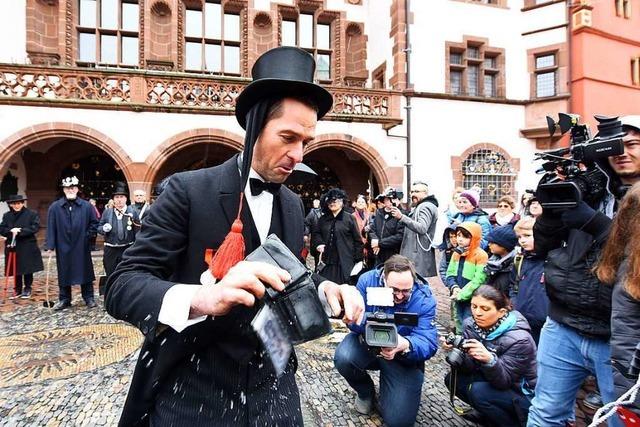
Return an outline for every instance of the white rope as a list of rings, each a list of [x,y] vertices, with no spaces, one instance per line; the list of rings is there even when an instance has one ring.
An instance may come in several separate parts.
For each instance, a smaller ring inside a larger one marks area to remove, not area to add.
[[[607,420],[615,414],[618,407],[633,404],[640,389],[640,376],[637,382],[624,394],[620,398],[601,407],[595,414],[591,424],[587,427],[595,427]]]

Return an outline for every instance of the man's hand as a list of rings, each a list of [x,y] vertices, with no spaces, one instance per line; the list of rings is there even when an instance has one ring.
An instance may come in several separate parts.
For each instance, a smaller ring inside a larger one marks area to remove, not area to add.
[[[575,207],[567,210],[562,213],[561,218],[566,227],[571,228],[581,228],[584,226],[596,215],[596,211],[583,201],[582,201]]]
[[[374,255],[378,255],[379,251],[380,253],[380,249],[377,245],[376,247],[372,249],[372,250],[374,254]]]
[[[399,220],[400,219],[401,219],[403,215],[401,211],[396,207],[392,207],[390,212],[393,217]]]
[[[451,292],[451,296],[450,299],[453,300],[457,300],[457,297],[460,292],[461,289],[459,287],[455,287]]]
[[[260,298],[265,294],[265,284],[278,291],[284,290],[285,284],[291,280],[290,274],[284,270],[269,264],[261,262],[242,261],[231,268],[220,282],[213,284],[203,285],[194,296],[191,302],[189,318],[193,318],[205,315],[219,316],[227,314],[234,306],[243,305],[250,307],[254,305],[256,298]]]
[[[10,231],[14,236],[21,232],[21,228],[15,227],[16,228],[12,228]]]
[[[325,245],[318,245],[316,248],[316,249],[319,253],[323,253],[325,248]]]
[[[394,348],[382,348],[380,351],[380,356],[387,360],[393,360],[396,354],[404,352],[405,350],[409,348],[410,344],[408,340],[405,337],[398,335],[398,345]]]
[[[334,315],[344,314],[342,320],[347,324],[361,324],[364,316],[364,299],[356,287],[345,284],[341,285],[328,281],[323,283],[326,299]]]

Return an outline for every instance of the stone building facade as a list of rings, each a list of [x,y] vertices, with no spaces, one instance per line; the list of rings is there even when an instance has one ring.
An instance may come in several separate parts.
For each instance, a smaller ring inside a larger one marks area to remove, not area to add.
[[[317,137],[306,149],[304,161],[321,174],[320,180],[292,185],[308,203],[330,185],[341,185],[352,196],[369,191],[375,194],[388,186],[407,188],[407,178],[426,180],[438,198],[446,200],[454,186],[480,183],[487,207],[501,194],[515,195],[535,184],[533,151],[554,145],[545,132],[544,114],[568,110],[566,1],[504,0],[13,0],[4,5],[5,24],[1,31],[0,61],[0,179],[29,197],[29,205],[45,216],[47,206],[61,193],[57,183],[64,174],[77,174],[85,184],[84,195],[106,201],[114,181],[125,180],[132,191],[140,187],[151,194],[155,184],[173,172],[218,164],[242,148],[243,132],[233,117],[234,100],[250,80],[251,65],[262,52],[280,45],[298,45],[314,55],[318,64],[316,79],[333,93],[336,103],[327,118],[318,124]]]

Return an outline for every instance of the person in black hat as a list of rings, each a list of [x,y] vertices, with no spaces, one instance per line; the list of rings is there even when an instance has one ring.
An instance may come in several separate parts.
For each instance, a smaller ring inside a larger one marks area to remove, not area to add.
[[[311,55],[297,48],[281,47],[269,51],[257,59],[252,71],[254,81],[245,88],[236,101],[236,118],[246,133],[243,153],[216,167],[175,174],[145,217],[144,226],[107,283],[106,308],[113,317],[130,322],[141,330],[145,339],[120,421],[121,426],[146,425],[202,426],[219,425],[296,426],[302,424],[299,394],[295,380],[296,358],[293,354],[284,372],[278,377],[250,326],[266,286],[281,291],[290,278],[288,272],[264,263],[240,261],[258,247],[274,232],[295,255],[303,250],[304,212],[301,199],[287,188],[281,185],[302,160],[303,146],[314,138],[316,122],[332,108],[332,97],[325,89],[313,83],[315,63]],[[331,311],[349,322],[361,322],[365,302],[354,287],[328,282],[314,275],[320,299],[325,298]]]
[[[15,290],[14,297],[19,297],[25,299],[30,298],[32,290],[33,273],[43,270],[43,263],[41,253],[38,247],[36,235],[40,227],[40,221],[37,213],[24,207],[27,198],[21,195],[11,195],[5,200],[9,206],[10,210],[4,214],[0,226],[0,234],[7,239],[5,243],[5,272],[15,276]],[[16,253],[16,271],[7,270],[10,250]]]
[[[77,197],[79,181],[76,176],[63,178],[62,185],[64,196],[51,204],[48,211],[46,240],[45,247],[47,251],[56,251],[56,262],[58,275],[59,301],[52,307],[56,311],[71,307],[71,285],[80,284],[82,296],[88,308],[96,307],[93,288],[93,282],[95,278],[91,254],[90,239],[96,232],[98,221],[94,210],[89,202]]]
[[[137,212],[132,205],[127,206],[127,189],[125,183],[118,183],[112,197],[114,201],[114,208],[109,208],[104,211],[98,226],[98,233],[105,236],[103,259],[103,264],[107,278],[111,275],[120,261],[125,250],[134,243],[136,234],[140,227],[140,221]]]

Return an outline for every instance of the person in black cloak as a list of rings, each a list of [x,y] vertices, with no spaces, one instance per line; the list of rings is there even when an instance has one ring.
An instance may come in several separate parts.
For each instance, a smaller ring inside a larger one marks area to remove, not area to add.
[[[259,247],[272,232],[295,254],[300,254],[303,246],[304,212],[301,199],[286,187],[281,185],[302,160],[303,146],[314,138],[316,122],[332,108],[332,98],[329,92],[314,83],[315,62],[310,54],[298,48],[280,47],[269,51],[259,57],[252,69],[253,80],[236,99],[236,119],[246,131],[244,152],[219,166],[175,174],[145,217],[144,225],[107,283],[106,308],[113,317],[130,322],[141,330],[145,337],[119,425],[189,426],[302,426],[299,394],[294,375],[298,362],[293,352],[282,375],[278,377],[250,326],[267,286],[281,292],[290,278],[289,273],[265,263],[242,261],[244,255]],[[334,315],[340,315],[347,323],[362,322],[364,301],[355,288],[330,282],[314,275],[320,298]]]
[[[48,211],[46,240],[45,247],[47,251],[55,250],[58,276],[59,294],[59,301],[54,305],[53,310],[58,311],[71,306],[71,285],[80,284],[82,296],[88,308],[96,307],[94,296],[93,283],[95,279],[91,254],[91,239],[97,232],[98,221],[94,210],[89,202],[77,197],[79,182],[78,177],[65,177],[62,181],[64,196],[51,204]]]
[[[321,206],[323,214],[316,223],[312,233],[312,244],[321,255],[322,260],[325,265],[322,269],[321,274],[328,279],[340,283],[348,283],[353,266],[362,260],[363,254],[363,243],[355,218],[344,210],[344,203],[348,200],[347,195],[342,189],[332,188],[321,197]]]
[[[36,235],[40,227],[39,217],[37,213],[25,207],[26,197],[19,195],[10,195],[6,201],[10,208],[3,216],[0,226],[0,234],[6,238],[5,247],[5,266],[8,266],[7,259],[10,251],[16,251],[16,271],[9,273],[14,273],[16,278],[14,296],[26,299],[31,297],[33,278],[33,273],[43,270],[43,263],[41,253],[38,247]]]

